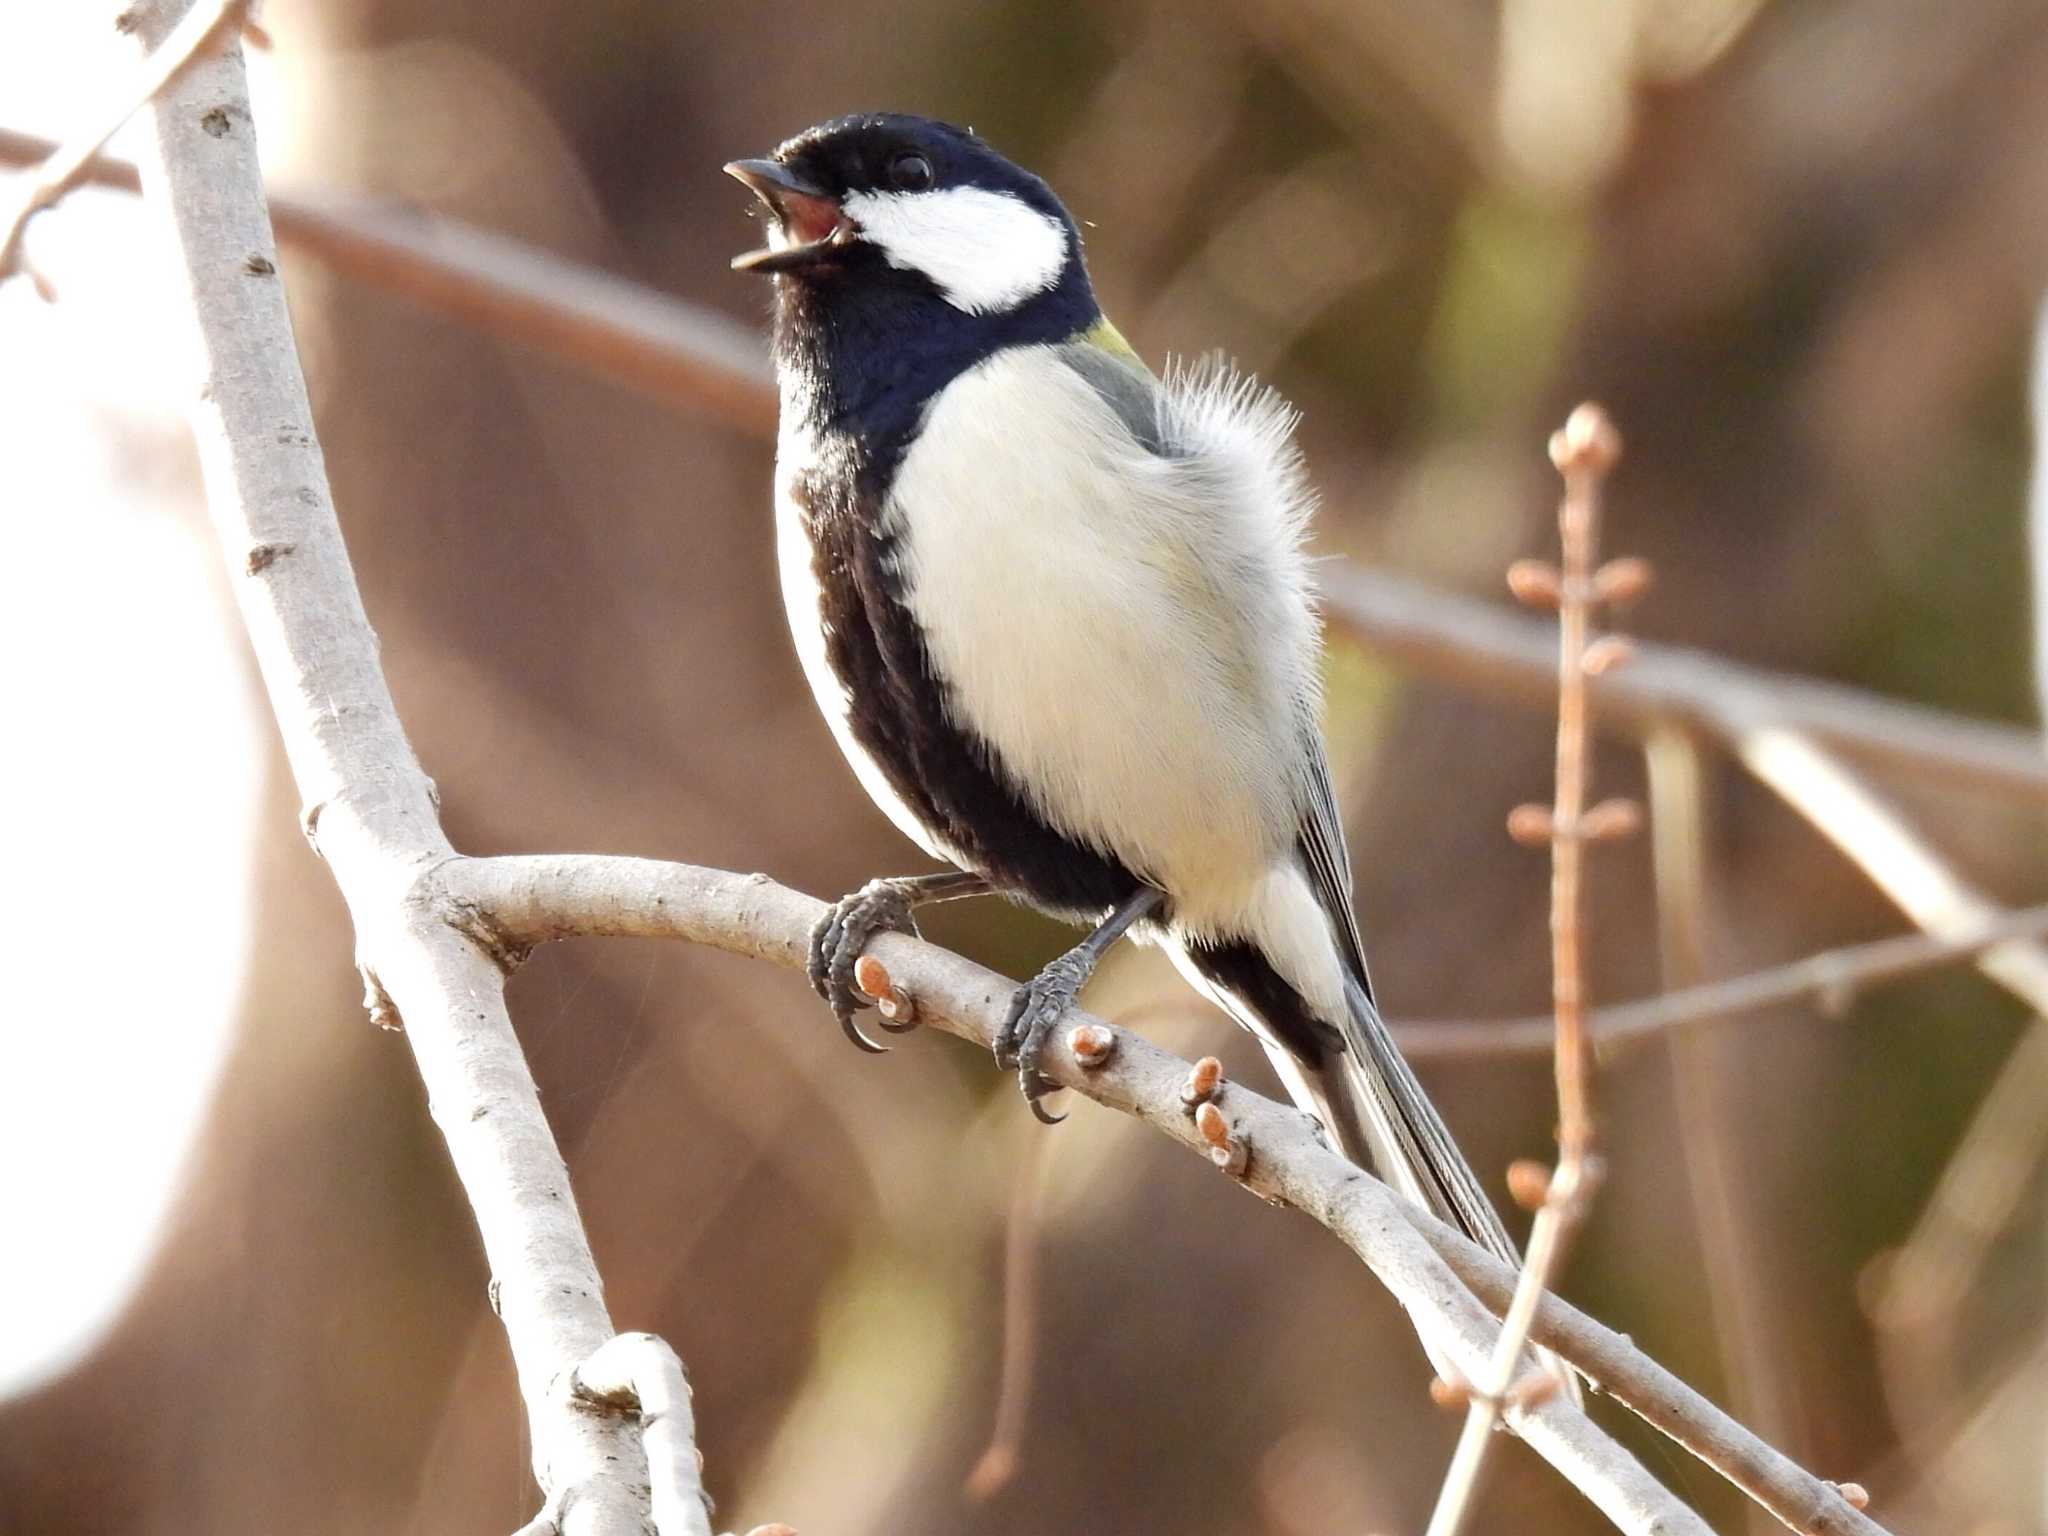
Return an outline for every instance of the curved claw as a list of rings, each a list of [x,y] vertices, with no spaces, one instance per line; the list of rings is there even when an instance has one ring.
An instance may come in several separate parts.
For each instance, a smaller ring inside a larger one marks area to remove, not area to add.
[[[886,1032],[893,1034],[901,1034],[912,1033],[918,1030],[920,1026],[915,1020],[904,1022],[895,1022],[879,1016],[876,1022],[879,1028]]]
[[[835,1008],[835,1014],[846,1038],[857,1048],[869,1054],[890,1054],[890,1048],[876,1042],[863,1032],[851,1012],[840,1014]]]
[[[1044,1108],[1041,1094],[1036,1094],[1027,1086],[1024,1091],[1027,1104],[1036,1119],[1043,1125],[1054,1126],[1064,1122],[1068,1117],[1064,1112],[1056,1114]]]
[[[1013,995],[1005,1021],[994,1042],[997,1059],[1004,1067],[1017,1070],[1020,1090],[1036,1119],[1047,1125],[1059,1124],[1067,1117],[1044,1110],[1041,1099],[1061,1086],[1039,1072],[1039,1061],[1054,1029],[1071,1008],[1088,972],[1069,955],[1055,960]]]

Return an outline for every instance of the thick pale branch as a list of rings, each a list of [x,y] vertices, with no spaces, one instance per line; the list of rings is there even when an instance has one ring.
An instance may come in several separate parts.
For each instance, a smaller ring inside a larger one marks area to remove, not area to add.
[[[451,861],[436,876],[450,901],[504,944],[524,945],[576,936],[676,937],[799,970],[823,904],[766,878],[675,864],[601,856],[537,856]],[[1497,1326],[1406,1241],[1407,1230],[1419,1231],[1473,1292],[1493,1308],[1506,1308],[1514,1286],[1515,1272],[1397,1198],[1319,1141],[1302,1115],[1231,1083],[1221,1101],[1234,1135],[1249,1152],[1243,1178],[1252,1191],[1296,1206],[1327,1227],[1379,1272],[1429,1338],[1475,1375]],[[1531,1335],[1585,1370],[1598,1385],[1722,1473],[1792,1529],[1818,1536],[1885,1536],[1881,1527],[1844,1501],[1833,1485],[1800,1469],[1642,1354],[1629,1340],[1551,1296],[1537,1307]],[[1047,1070],[1057,1081],[1104,1105],[1139,1118],[1202,1155],[1211,1151],[1180,1098],[1192,1066],[1135,1035],[1076,1016],[1113,1043],[1092,1068],[1077,1061],[1062,1034],[1048,1053]],[[919,1018],[986,1047],[1000,1025],[1015,983],[949,952],[899,935],[882,935],[869,948],[899,990],[916,999]],[[1518,1432],[1571,1475],[1610,1453],[1578,1428],[1584,1418],[1554,1399],[1515,1423]],[[1670,1497],[1632,1465],[1612,1496],[1663,1510],[1679,1524],[1625,1527],[1693,1530],[1692,1516],[1648,1501]]]
[[[432,787],[409,747],[387,688],[339,530],[283,295],[257,161],[239,42],[231,38],[221,53],[192,62],[151,103],[152,141],[141,172],[164,239],[163,255],[188,297],[186,406],[204,472],[208,501],[314,840],[349,904],[372,997],[402,1015],[435,1115],[476,1214],[528,1410],[536,1472],[545,1490],[576,1490],[563,1504],[565,1536],[639,1536],[645,1471],[639,1440],[619,1418],[570,1401],[569,1373],[613,1333],[563,1165],[503,1004],[503,972],[488,951],[414,899],[420,875],[453,854],[439,825]],[[186,6],[174,0],[130,9],[146,42],[170,33]]]

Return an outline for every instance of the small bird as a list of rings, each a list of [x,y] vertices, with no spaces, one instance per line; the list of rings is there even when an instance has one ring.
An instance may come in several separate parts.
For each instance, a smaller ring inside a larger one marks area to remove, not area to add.
[[[903,833],[949,871],[875,881],[835,905],[812,938],[810,977],[856,1045],[879,1050],[855,1025],[854,961],[876,931],[910,931],[919,905],[997,892],[1093,931],[1015,993],[996,1050],[1042,1119],[1042,1050],[1104,952],[1125,934],[1160,945],[1187,979],[1259,1038],[1290,1094],[1346,1155],[1511,1263],[1515,1246],[1376,1011],[1353,901],[1352,875],[1319,727],[1319,624],[1302,540],[1312,505],[1288,405],[1218,362],[1152,374],[1097,307],[1075,220],[1046,184],[970,132],[917,116],[860,113],[806,130],[764,157],[725,166],[765,206],[768,243],[732,264],[775,279],[773,346],[781,402],[775,492],[782,591],[805,676],[860,784]]]

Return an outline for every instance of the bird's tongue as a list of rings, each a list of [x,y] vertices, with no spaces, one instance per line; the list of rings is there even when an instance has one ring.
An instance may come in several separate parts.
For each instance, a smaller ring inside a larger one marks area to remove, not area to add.
[[[831,234],[841,221],[841,210],[837,202],[829,198],[788,191],[784,191],[776,201],[783,229],[793,244],[809,244],[822,240]]]

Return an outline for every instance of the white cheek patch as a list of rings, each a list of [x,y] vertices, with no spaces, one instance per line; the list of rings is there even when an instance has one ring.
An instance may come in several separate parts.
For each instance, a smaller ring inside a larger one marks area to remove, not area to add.
[[[925,273],[953,306],[971,314],[1008,310],[1053,286],[1068,261],[1068,233],[1064,224],[1009,194],[966,186],[916,193],[853,193],[844,198],[844,210],[856,220],[865,239],[879,248],[892,267]]]

